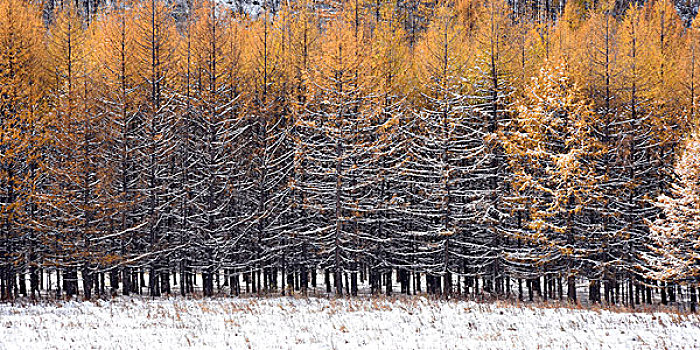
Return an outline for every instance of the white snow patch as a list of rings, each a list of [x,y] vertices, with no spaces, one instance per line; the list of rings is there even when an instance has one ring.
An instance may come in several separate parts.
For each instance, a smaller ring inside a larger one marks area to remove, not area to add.
[[[457,301],[434,301],[423,298],[414,298],[391,301],[384,299],[356,299],[234,298],[236,299],[166,300],[117,299],[113,301],[49,303],[35,306],[0,305],[0,349],[178,349],[185,348],[208,349],[620,349],[700,349],[700,318],[695,315],[681,315],[662,313],[618,313],[606,311],[524,307]]]

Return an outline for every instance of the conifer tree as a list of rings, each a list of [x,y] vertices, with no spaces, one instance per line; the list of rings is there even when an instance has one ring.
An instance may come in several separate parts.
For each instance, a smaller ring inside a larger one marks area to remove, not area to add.
[[[185,8],[184,19],[180,29],[180,37],[176,51],[175,67],[176,71],[174,78],[176,91],[178,96],[174,126],[174,137],[176,150],[173,161],[175,165],[173,170],[172,177],[178,185],[171,186],[171,190],[177,194],[173,205],[171,229],[174,233],[179,246],[175,254],[177,269],[180,279],[180,295],[186,296],[193,292],[196,275],[194,269],[197,256],[197,248],[193,246],[193,222],[194,214],[195,182],[193,172],[194,164],[197,159],[195,155],[195,143],[197,139],[193,134],[196,114],[196,105],[198,62],[193,51],[195,31],[199,14],[201,14],[202,2],[194,4],[195,8]]]
[[[408,207],[407,192],[410,185],[403,173],[404,167],[408,160],[408,141],[411,136],[411,115],[408,102],[410,78],[409,70],[410,60],[406,40],[406,33],[401,26],[398,9],[391,5],[385,4],[378,9],[375,28],[372,38],[372,54],[371,58],[372,76],[376,79],[373,84],[371,115],[371,125],[374,137],[369,145],[372,156],[371,177],[375,179],[375,185],[370,188],[372,201],[368,201],[366,206],[361,209],[366,218],[364,221],[368,226],[361,246],[368,252],[367,262],[370,266],[369,276],[372,292],[379,292],[383,280],[387,294],[392,294],[392,269],[397,266],[402,293],[408,292],[409,282],[409,271],[417,268],[411,256],[411,237],[404,234],[404,230],[411,225],[404,214]]]
[[[144,266],[148,266],[148,291],[153,297],[170,291],[167,254],[171,248],[172,238],[168,233],[169,216],[175,198],[169,190],[171,185],[173,169],[172,155],[177,142],[173,131],[175,112],[172,59],[175,51],[175,29],[167,6],[159,0],[152,0],[135,4],[135,26],[134,41],[137,47],[135,57],[137,64],[139,115],[141,126],[138,136],[138,151],[137,158],[141,165],[140,177],[144,183],[140,191],[142,202],[140,213],[144,221],[138,245],[142,251],[138,258]]]
[[[651,233],[650,246],[650,251],[643,255],[649,267],[646,274],[655,280],[686,283],[690,284],[691,312],[695,312],[697,300],[697,292],[696,288],[700,271],[700,257],[697,252],[700,241],[698,234],[700,227],[700,188],[698,188],[698,176],[700,176],[700,144],[698,132],[695,131],[685,140],[681,154],[674,166],[675,181],[672,183],[669,195],[660,195],[654,204],[664,213],[662,217],[648,222]]]
[[[415,106],[415,135],[411,141],[411,157],[407,172],[414,184],[410,195],[415,199],[409,210],[417,224],[412,232],[420,242],[416,254],[429,277],[428,288],[430,292],[448,295],[453,292],[452,278],[454,274],[474,274],[482,261],[477,259],[488,254],[487,242],[483,241],[485,226],[483,221],[488,206],[484,189],[485,183],[480,166],[488,162],[485,142],[486,128],[470,105],[471,87],[468,78],[470,63],[464,27],[460,25],[451,9],[447,7],[440,7],[419,46],[417,80],[425,82],[419,97],[426,102]]]
[[[511,81],[517,56],[512,44],[507,38],[513,35],[514,26],[509,16],[510,11],[506,3],[498,0],[485,2],[481,15],[477,19],[477,28],[473,38],[476,44],[477,55],[474,65],[474,86],[475,112],[479,114],[484,121],[482,137],[484,145],[484,161],[479,164],[479,191],[483,194],[484,208],[480,209],[484,212],[477,215],[477,224],[482,226],[482,232],[473,232],[473,236],[480,236],[481,243],[488,252],[483,253],[484,260],[479,263],[485,270],[477,272],[485,274],[485,289],[500,294],[510,290],[510,280],[505,275],[501,248],[504,244],[503,232],[510,223],[505,212],[503,195],[506,191],[506,164],[502,146],[498,134],[506,131],[509,122],[510,96],[513,92]],[[524,63],[520,62],[520,69],[525,69]],[[476,123],[473,128],[482,127]]]
[[[0,218],[2,229],[0,255],[0,300],[7,300],[19,294],[27,295],[25,272],[30,272],[30,293],[33,297],[39,288],[39,267],[42,262],[42,243],[45,231],[42,212],[39,208],[41,190],[46,176],[44,168],[46,147],[48,143],[48,122],[44,71],[42,65],[42,27],[37,6],[24,1],[14,0],[0,1],[0,115],[2,122],[0,129]]]
[[[642,248],[647,235],[644,217],[648,215],[649,204],[641,193],[649,186],[650,168],[648,153],[653,142],[650,128],[651,124],[649,99],[644,97],[650,88],[648,77],[645,73],[644,53],[642,46],[644,35],[643,13],[633,6],[626,13],[618,29],[620,82],[618,95],[621,99],[621,110],[614,129],[616,165],[609,174],[618,183],[625,183],[627,186],[619,187],[614,192],[614,200],[609,205],[617,212],[615,230],[610,243],[610,250],[618,263],[611,266],[624,274],[623,281],[628,287],[629,294],[624,296],[624,301],[633,305],[632,288],[638,278],[629,274],[635,273],[634,268],[638,261],[638,250]]]
[[[687,31],[683,38],[685,48],[679,58],[680,72],[681,77],[680,84],[682,89],[680,93],[679,92],[681,108],[685,117],[685,122],[691,125],[697,121],[698,109],[698,82],[700,71],[700,34],[698,31],[698,23],[696,20],[691,27]]]
[[[592,109],[581,93],[565,74],[565,67],[546,67],[541,70],[538,77],[533,80],[523,101],[518,101],[514,129],[506,143],[511,165],[515,174],[512,185],[517,191],[526,193],[529,199],[526,204],[529,210],[527,229],[523,230],[519,238],[528,244],[530,253],[517,260],[523,261],[534,260],[534,265],[544,268],[547,274],[563,274],[567,277],[569,299],[576,301],[575,279],[580,272],[582,264],[588,253],[584,243],[587,238],[588,205],[597,198],[596,185],[600,180],[595,171],[595,159],[602,151],[601,145],[594,137]]]
[[[93,23],[95,29],[93,42],[94,46],[93,59],[100,63],[95,68],[95,82],[99,95],[96,99],[96,111],[104,116],[103,138],[105,143],[105,162],[111,173],[111,181],[109,185],[110,205],[113,212],[108,224],[109,252],[120,263],[131,258],[135,254],[134,247],[136,229],[140,223],[138,212],[140,198],[139,191],[142,185],[139,179],[139,163],[137,159],[137,131],[140,125],[137,111],[138,103],[136,95],[137,85],[134,34],[132,11],[126,9],[126,2],[114,8],[112,12],[100,20]],[[123,267],[112,266],[110,273],[111,292],[115,294],[121,280],[123,294],[127,295],[134,291],[136,279],[130,263],[126,263]]]
[[[233,157],[241,155],[228,147],[231,143],[235,143],[241,132],[237,115],[230,112],[238,101],[231,97],[232,86],[226,76],[234,73],[228,72],[234,66],[228,60],[236,57],[228,54],[226,29],[231,18],[214,1],[205,1],[194,8],[194,25],[190,28],[192,40],[188,48],[192,72],[189,80],[187,108],[180,122],[185,126],[182,131],[190,141],[185,144],[189,149],[191,158],[181,163],[189,168],[188,189],[193,194],[185,193],[180,195],[186,196],[191,209],[186,228],[193,239],[184,242],[192,245],[189,251],[202,269],[203,294],[210,297],[214,292],[214,280],[228,248],[229,240],[237,219],[228,212],[231,202],[230,190],[235,184]]]
[[[621,112],[619,93],[620,69],[617,39],[618,25],[612,14],[611,4],[607,2],[590,12],[590,16],[580,29],[580,36],[586,40],[582,55],[582,74],[573,75],[574,80],[582,89],[593,104],[598,120],[596,133],[598,138],[609,151],[599,157],[597,167],[598,173],[606,179],[599,184],[600,190],[605,194],[598,202],[590,204],[598,213],[599,231],[602,236],[599,253],[590,257],[598,266],[589,271],[589,296],[593,302],[601,302],[601,286],[603,286],[606,301],[614,303],[617,288],[616,271],[612,264],[616,258],[606,253],[614,247],[617,233],[621,224],[615,206],[618,188],[615,173],[619,158],[616,153],[618,148],[619,134],[617,125]]]
[[[51,206],[54,211],[53,227],[56,237],[56,243],[61,246],[58,259],[62,259],[67,269],[64,274],[64,290],[70,296],[78,293],[78,279],[77,270],[80,269],[85,297],[90,299],[93,283],[93,271],[100,256],[100,237],[104,232],[109,214],[107,184],[111,182],[109,169],[105,168],[103,131],[104,125],[103,114],[96,112],[94,91],[91,86],[93,69],[90,54],[90,34],[84,30],[82,21],[73,7],[69,7],[57,15],[56,21],[51,29],[48,50],[51,59],[55,133],[52,154],[51,173],[52,177]]]
[[[301,186],[307,177],[307,165],[303,146],[305,136],[303,122],[307,106],[312,100],[310,91],[312,83],[311,74],[319,56],[321,40],[318,15],[314,13],[311,2],[301,2],[283,11],[281,16],[287,35],[288,54],[284,65],[288,81],[288,101],[291,114],[289,124],[288,135],[286,139],[294,153],[294,157],[291,161],[292,168],[288,182],[289,194],[289,214],[284,235],[284,248],[287,266],[291,265],[298,269],[300,289],[305,293],[308,287],[310,273],[312,285],[316,287],[316,270],[318,263],[317,255],[312,243],[315,241],[313,231],[309,229],[308,213],[306,192]]]
[[[304,113],[297,122],[299,128],[301,144],[300,152],[306,167],[305,176],[298,185],[303,194],[310,218],[307,230],[315,235],[315,248],[320,256],[319,267],[326,268],[327,290],[330,286],[329,273],[333,273],[333,281],[337,294],[343,295],[343,278],[349,271],[355,281],[357,270],[358,236],[361,202],[366,201],[366,189],[369,183],[364,176],[369,165],[369,157],[366,136],[370,121],[364,113],[367,103],[365,74],[362,70],[366,69],[362,33],[353,29],[353,24],[344,19],[341,12],[327,24],[327,36],[321,47],[322,55],[311,73],[312,85],[310,89],[312,100],[307,102]],[[346,290],[356,293],[356,283],[349,287],[346,282]]]
[[[253,244],[257,290],[268,290],[277,284],[277,270],[287,264],[281,248],[287,217],[289,190],[287,183],[292,167],[293,151],[292,144],[288,141],[291,122],[286,94],[287,80],[284,57],[289,53],[289,47],[285,39],[283,21],[277,16],[270,19],[270,13],[265,8],[265,15],[252,23],[250,40],[248,44],[250,105],[247,111],[247,122],[250,129],[249,159],[250,165],[248,174],[252,186],[249,193],[250,207],[250,220],[246,224]]]

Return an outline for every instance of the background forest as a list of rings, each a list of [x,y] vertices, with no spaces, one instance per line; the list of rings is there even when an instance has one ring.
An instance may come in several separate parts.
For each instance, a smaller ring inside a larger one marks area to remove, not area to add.
[[[700,134],[695,131],[700,76],[700,32],[667,0],[628,4],[568,1],[565,6],[513,6],[499,0],[463,0],[434,3],[351,0],[340,3],[310,3],[302,0],[247,15],[212,1],[170,5],[158,0],[118,1],[96,7],[83,4],[36,4],[23,0],[0,0],[0,296],[4,299],[36,294],[98,296],[147,292],[151,295],[200,293],[292,293],[318,287],[337,295],[355,295],[367,284],[369,293],[427,293],[449,296],[578,300],[576,285],[584,286],[588,302],[635,304],[686,301],[695,309],[700,271]]]

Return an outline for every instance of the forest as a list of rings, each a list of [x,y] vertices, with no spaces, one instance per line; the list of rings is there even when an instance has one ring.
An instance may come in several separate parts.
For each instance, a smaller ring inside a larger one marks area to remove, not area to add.
[[[623,11],[616,2],[570,0],[558,7],[518,7],[500,0],[389,1],[360,0],[326,3],[299,0],[250,15],[209,0],[176,5],[160,0],[119,0],[97,8],[66,2],[47,12],[45,5],[27,0],[0,0],[0,299],[80,296],[85,299],[122,294],[172,295],[307,294],[312,287],[335,296],[402,293],[473,299],[562,300],[625,305],[687,303],[695,312],[700,271],[700,132],[697,127],[700,33],[693,23],[682,20],[670,0],[631,2]]]

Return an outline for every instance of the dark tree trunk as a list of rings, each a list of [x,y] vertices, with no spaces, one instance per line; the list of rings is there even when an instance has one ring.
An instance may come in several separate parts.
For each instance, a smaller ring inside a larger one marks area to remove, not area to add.
[[[393,290],[392,275],[392,270],[390,269],[386,272],[384,281],[385,283],[385,291],[387,296],[393,295],[392,294]]]
[[[575,276],[571,275],[569,277],[568,275],[567,285],[568,289],[567,292],[567,296],[570,302],[577,303],[576,285]]]
[[[665,282],[661,282],[661,286],[660,290],[661,294],[661,301],[662,305],[667,305],[668,301],[667,299],[667,295],[666,291]]]
[[[693,314],[694,313],[696,312],[697,304],[697,291],[695,285],[690,284],[689,288],[690,300],[690,310]]]

